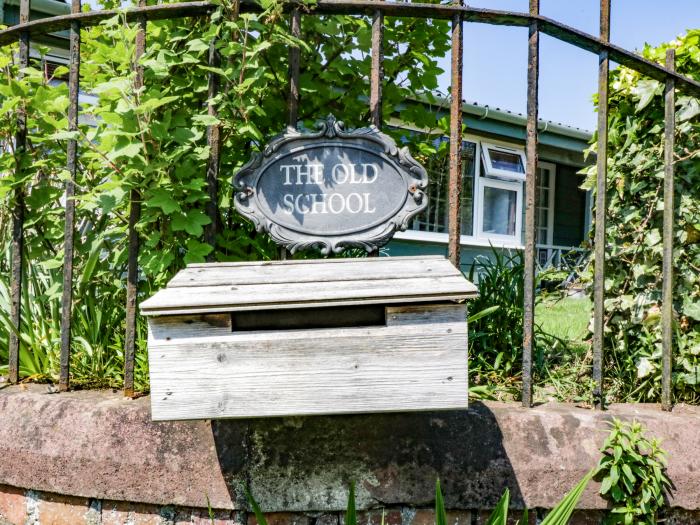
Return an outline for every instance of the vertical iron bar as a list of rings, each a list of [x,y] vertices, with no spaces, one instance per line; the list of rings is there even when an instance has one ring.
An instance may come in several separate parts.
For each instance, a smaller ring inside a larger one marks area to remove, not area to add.
[[[73,288],[72,290],[74,242],[75,204],[74,197],[77,168],[77,140],[71,137],[67,144],[67,168],[70,176],[65,185],[64,259],[61,316],[61,337],[59,391],[65,391],[69,389]],[[80,22],[71,21],[69,52],[69,90],[68,131],[78,131],[78,110],[80,63]],[[81,9],[81,0],[72,0],[71,13],[79,13]]]
[[[607,178],[608,109],[608,93],[609,59],[607,50],[602,50],[599,54],[598,103],[598,116],[597,131],[598,135],[597,152],[597,172],[595,212],[594,253],[594,325],[593,348],[593,372],[592,376],[594,384],[593,398],[595,409],[603,409],[603,366],[604,332],[605,259],[607,200],[606,196]],[[610,0],[600,0],[600,37],[605,43],[609,42],[610,30]]]
[[[288,126],[297,130],[299,99],[300,101],[299,90],[300,60],[300,49],[298,45],[294,45],[289,47],[289,77],[290,81],[289,88],[289,101]],[[298,8],[294,8],[291,12],[290,19],[290,32],[293,37],[299,39],[301,35],[301,16]]]
[[[138,289],[138,269],[139,237],[136,229],[141,213],[141,196],[138,189],[133,188],[130,193],[130,209],[128,225],[128,257],[127,280],[126,323],[124,358],[124,396],[129,397],[134,397],[134,371],[135,359],[137,299]],[[134,86],[136,90],[140,90],[144,84],[144,75],[143,66],[138,63],[145,51],[146,26],[147,22],[145,17],[141,17],[138,22],[139,26],[136,36],[135,45],[135,77]],[[139,0],[138,7],[145,7],[147,1]]]
[[[383,61],[384,56],[383,46],[384,24],[384,14],[380,10],[376,10],[373,15],[372,30],[371,69],[370,82],[370,109],[372,124],[380,130],[382,126],[382,95]]]
[[[463,20],[462,13],[454,14],[452,19],[451,64],[451,94],[450,117],[449,181],[448,186],[448,257],[451,263],[458,269],[460,268],[460,255],[462,173],[462,80],[463,58]],[[456,0],[453,4],[463,6],[462,0]]]
[[[216,236],[219,230],[218,188],[219,189],[218,181],[220,165],[221,141],[221,124],[212,124],[207,127],[207,141],[209,149],[209,155],[207,165],[207,190],[209,199],[206,206],[206,210],[210,221],[205,230],[205,241],[214,249],[216,245]],[[208,75],[208,116],[218,117],[218,111],[213,99],[217,96],[220,86],[220,76],[211,70]],[[215,68],[220,67],[220,54],[216,46],[217,40],[215,37],[210,44],[208,60],[208,66]],[[213,260],[214,250],[208,256],[208,260]]]
[[[522,406],[531,408],[533,391],[532,380],[532,360],[534,344],[535,266],[536,209],[537,148],[538,138],[538,94],[539,72],[539,28],[537,18],[539,14],[539,0],[529,0],[529,11],[530,16],[528,47],[526,148],[525,221],[524,282],[523,347],[522,372]]]
[[[298,126],[298,111],[300,99],[299,77],[300,73],[300,49],[298,45],[293,45],[289,47],[288,64],[289,88],[288,111],[288,127],[296,130]],[[298,8],[294,8],[291,12],[290,17],[290,33],[294,38],[299,39],[301,35],[301,14]],[[286,248],[280,247],[279,254],[280,260],[287,260],[290,254]]]
[[[19,379],[19,356],[20,344],[19,333],[21,329],[21,308],[22,292],[24,237],[24,198],[25,194],[23,185],[14,189],[14,206],[12,212],[12,241],[10,307],[11,323],[17,331],[10,331],[8,346],[9,361],[8,366],[9,383],[16,383]],[[26,149],[27,135],[27,119],[24,107],[18,110],[17,129],[15,140],[15,157],[17,161],[16,168],[18,172],[22,169],[23,156]],[[25,31],[20,34],[19,41],[19,75],[23,76],[21,70],[29,66],[29,33]],[[20,7],[19,24],[29,22],[30,0],[21,0]]]
[[[673,344],[673,258],[674,236],[673,228],[674,216],[674,180],[675,82],[671,76],[667,76],[665,87],[665,129],[664,152],[664,191],[663,236],[662,325],[662,405],[664,410],[672,410],[672,368],[673,358],[672,354]],[[675,71],[675,48],[667,49],[665,65],[669,71]]]

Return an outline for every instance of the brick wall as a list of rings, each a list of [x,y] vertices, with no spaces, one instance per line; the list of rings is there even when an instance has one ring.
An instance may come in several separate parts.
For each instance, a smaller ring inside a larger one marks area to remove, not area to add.
[[[197,508],[89,499],[20,489],[0,484],[0,525],[258,525],[255,515],[242,511]],[[381,508],[358,512],[358,525],[435,525],[434,510],[430,508],[401,507],[397,508]],[[265,514],[269,525],[344,525],[344,512],[313,513],[309,512],[276,512]],[[448,525],[481,525],[486,524],[490,511],[485,510],[477,511],[448,511]],[[665,524],[670,525],[696,525],[700,523],[700,511],[685,511],[681,509],[669,509]],[[595,510],[577,511],[569,525],[600,525],[605,512]],[[530,525],[535,525],[547,512],[537,509],[530,513]],[[521,517],[521,511],[511,511],[509,523],[515,524]]]

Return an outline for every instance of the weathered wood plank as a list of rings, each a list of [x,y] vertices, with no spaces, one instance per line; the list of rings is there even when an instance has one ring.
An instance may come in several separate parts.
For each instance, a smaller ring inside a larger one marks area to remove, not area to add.
[[[334,264],[351,264],[359,262],[369,264],[384,264],[390,261],[394,262],[401,261],[440,260],[445,260],[445,257],[440,255],[423,255],[419,256],[407,256],[368,258],[344,258],[322,259],[282,260],[256,261],[226,262],[204,263],[196,263],[188,264],[187,268],[233,267],[258,266],[283,266],[306,265],[319,264],[323,265]]]
[[[222,264],[209,266],[190,266],[178,273],[168,284],[168,288],[202,286],[217,286],[264,283],[268,284],[279,283],[293,283],[379,279],[401,279],[411,277],[438,276],[450,276],[461,275],[445,258],[416,259],[406,260],[402,258],[387,258],[379,264],[368,263],[371,259],[357,259],[340,262],[329,260],[324,264],[320,265],[313,262],[309,264],[257,265],[231,266]]]
[[[200,315],[180,315],[155,317],[149,319],[149,346],[151,341],[164,340],[182,338],[203,337],[217,335],[228,335],[232,331],[230,314],[202,314]]]
[[[466,304],[451,304],[446,304],[417,305],[403,306],[386,306],[386,318],[387,326],[394,326],[412,324],[464,323],[466,325]]]
[[[265,284],[180,288],[165,288],[140,305],[143,315],[156,315],[180,313],[216,312],[272,308],[307,307],[329,305],[351,304],[361,302],[372,304],[391,302],[412,302],[467,299],[477,294],[477,288],[461,276],[433,277],[368,281],[368,280],[328,282]]]
[[[344,329],[256,332],[175,340],[150,340],[149,354],[152,394],[152,415],[154,420],[277,416],[446,409],[467,407],[467,339],[466,322]]]

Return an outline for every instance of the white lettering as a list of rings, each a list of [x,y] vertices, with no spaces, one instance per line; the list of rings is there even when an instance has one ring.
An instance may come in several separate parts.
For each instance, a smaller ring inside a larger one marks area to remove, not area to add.
[[[286,213],[291,214],[294,212],[294,196],[291,194],[285,194],[283,198],[283,200],[285,207],[283,208]]]
[[[336,184],[343,184],[347,181],[349,177],[348,166],[344,164],[337,164],[333,166],[331,175],[333,180]],[[339,170],[340,172],[342,167],[343,178],[341,179],[339,176]]]
[[[352,193],[347,196],[345,205],[348,212],[353,214],[357,214],[362,210],[363,204],[363,200],[359,193]],[[351,205],[351,199],[356,197],[357,205],[356,209],[353,209]]]
[[[341,194],[337,193],[332,193],[328,198],[328,208],[332,214],[339,214],[343,212],[345,208],[345,200]],[[333,207],[334,197],[338,197],[340,204],[340,208],[337,209]]]
[[[298,194],[295,200],[295,209],[297,213],[304,214],[308,213],[310,209],[307,205],[305,209],[302,209],[300,200],[305,197],[309,196],[304,194]]]
[[[296,184],[321,184],[323,181],[323,164],[308,164],[304,166],[297,166],[297,173]]]
[[[364,213],[372,213],[376,212],[376,207],[372,209],[369,208],[369,201],[370,193],[363,193],[364,199]]]
[[[312,200],[311,209],[311,213],[314,214],[318,213],[323,214],[327,214],[326,199],[326,194],[309,194]]]
[[[299,166],[295,165],[281,165],[279,169],[284,170],[285,174],[285,180],[284,185],[290,185],[292,184],[290,174],[290,169],[295,169]]]
[[[370,184],[375,182],[377,178],[378,172],[377,166],[374,164],[367,164],[363,163],[362,166],[364,171],[363,180],[364,184]],[[372,172],[371,178],[369,175],[370,167]]]

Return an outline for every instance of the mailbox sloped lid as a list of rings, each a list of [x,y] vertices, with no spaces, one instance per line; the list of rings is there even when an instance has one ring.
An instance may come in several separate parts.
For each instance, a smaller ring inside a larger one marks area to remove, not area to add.
[[[450,300],[461,301],[477,295],[478,289],[443,256],[387,257],[352,259],[333,259],[260,262],[192,264],[177,274],[166,287],[139,305],[143,315],[166,315],[253,310],[389,303],[412,303]]]

